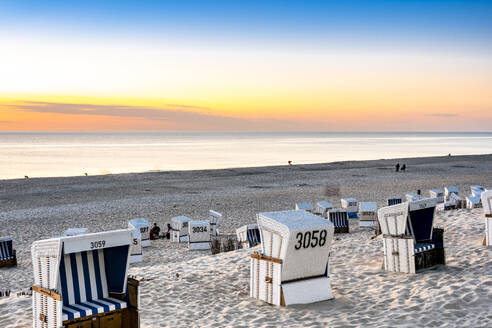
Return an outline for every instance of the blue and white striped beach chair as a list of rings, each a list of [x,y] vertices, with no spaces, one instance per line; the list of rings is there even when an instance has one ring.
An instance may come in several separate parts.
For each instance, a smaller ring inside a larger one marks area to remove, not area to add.
[[[16,253],[14,249],[13,248],[13,242],[11,237],[0,237],[0,267],[7,267],[16,266],[17,264]]]
[[[328,211],[328,216],[329,220],[333,223],[334,227],[334,233],[349,233],[349,227],[348,214],[347,210],[343,209],[332,209]]]
[[[435,210],[437,203],[436,197],[428,198],[381,208],[378,212],[378,220],[383,235],[384,267],[386,271],[413,273],[421,269],[433,266],[439,264],[445,264],[445,257],[443,241],[443,229],[433,228]]]
[[[33,288],[33,328],[54,327],[68,327],[74,324],[78,327],[108,327],[114,328],[137,327],[138,323],[138,281],[127,277],[132,232],[129,229],[43,240],[33,243],[32,250],[35,284]]]

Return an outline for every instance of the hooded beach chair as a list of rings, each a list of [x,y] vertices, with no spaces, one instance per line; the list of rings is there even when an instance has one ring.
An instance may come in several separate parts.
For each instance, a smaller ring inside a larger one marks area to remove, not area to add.
[[[413,193],[408,193],[407,192],[406,197],[407,202],[416,201],[424,198],[420,195]]]
[[[64,231],[63,235],[66,236],[73,236],[80,235],[88,233],[88,228],[70,228],[65,231]]]
[[[358,200],[354,198],[342,198],[341,201],[341,207],[347,211],[347,214],[349,218],[358,218]]]
[[[48,239],[34,242],[31,249],[34,277],[34,284],[32,288],[33,328],[85,327],[114,328],[130,328],[139,326],[138,303],[138,280],[127,277],[132,233],[129,229],[119,230]]]
[[[129,221],[128,226],[128,228],[132,229],[133,228],[137,228],[140,230],[141,236],[142,247],[147,247],[151,246],[150,233],[150,224],[146,219],[142,218],[137,218]]]
[[[428,198],[419,200],[381,208],[378,212],[378,219],[383,236],[384,264],[384,269],[388,271],[398,272],[413,273],[421,269],[433,266],[439,264],[445,264],[445,258],[443,240],[443,229],[433,228],[434,214],[437,203],[435,198]]]
[[[449,186],[444,188],[444,199],[445,201],[449,201],[452,194],[454,194],[459,195],[459,191],[457,187],[451,186]]]
[[[343,209],[332,209],[328,211],[328,218],[330,222],[334,225],[334,233],[349,233],[349,226],[348,215],[347,210]]]
[[[378,208],[377,206],[377,202],[360,202],[359,205],[359,223],[360,227],[376,227],[377,225],[377,212]]]
[[[303,304],[327,300],[333,298],[328,270],[328,264],[330,248],[333,237],[333,224],[327,220],[302,210],[292,211],[271,212],[258,214],[257,219],[262,241],[260,252],[251,253],[250,280],[250,296],[275,305],[286,306],[294,304]]]
[[[492,245],[492,190],[488,190],[483,192],[481,196],[481,200],[485,218],[485,236],[483,241],[483,245],[487,245],[488,246]]]
[[[295,210],[304,210],[308,212],[313,212],[314,208],[313,208],[312,204],[306,203],[296,203],[295,206]]]
[[[429,191],[430,198],[436,198],[437,203],[443,203],[444,201],[444,191],[440,189],[433,189]]]
[[[483,192],[485,191],[485,188],[483,186],[477,185],[471,185],[470,187],[472,196],[479,197],[480,197]]]
[[[325,201],[321,201],[316,204],[316,208],[315,210],[316,214],[317,214],[323,217],[327,218],[327,214],[330,209],[333,209],[333,204],[329,202]]]
[[[472,195],[465,198],[466,204],[466,208],[470,209],[477,208],[482,208],[481,199],[479,196],[472,196]]]
[[[387,203],[389,207],[390,206],[402,203],[402,198],[400,197],[391,197],[387,199]]]
[[[209,210],[209,219],[211,232],[210,232],[212,236],[218,236],[219,234],[218,225],[222,217],[222,214],[213,210]]]
[[[0,237],[0,267],[9,267],[16,266],[17,264],[16,252],[13,248],[13,241],[11,237],[7,236],[8,237]]]
[[[177,242],[179,243],[184,242],[188,242],[188,225],[191,220],[192,222],[192,219],[188,217],[184,216],[179,216],[171,218],[171,242]]]
[[[140,229],[136,228],[131,228],[133,229],[129,229],[132,233],[132,242],[130,248],[130,263],[138,263],[143,261],[143,250],[141,242],[141,236]]]
[[[238,241],[242,246],[244,248],[248,248],[253,247],[261,243],[261,241],[260,232],[257,224],[249,224],[251,225],[246,225],[239,227],[241,228],[236,229],[236,233]]]
[[[462,199],[459,195],[455,193],[451,193],[449,197],[448,203],[449,202],[452,206],[453,202],[455,204],[455,208],[462,208],[464,204]]]
[[[207,220],[199,220],[195,221],[188,221],[188,246],[189,250],[209,250],[211,247],[210,241],[211,243],[210,222]]]

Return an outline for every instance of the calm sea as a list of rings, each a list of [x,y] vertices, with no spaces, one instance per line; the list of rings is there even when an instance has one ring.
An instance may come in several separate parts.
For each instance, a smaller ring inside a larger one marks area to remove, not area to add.
[[[156,170],[185,170],[274,165],[286,165],[289,159],[295,164],[405,157],[438,156],[450,153],[456,155],[492,153],[492,133],[335,133],[313,132],[192,132],[111,132],[15,133],[1,132],[0,137],[0,179],[22,178],[26,175],[33,177],[90,175],[116,173],[140,172]]]

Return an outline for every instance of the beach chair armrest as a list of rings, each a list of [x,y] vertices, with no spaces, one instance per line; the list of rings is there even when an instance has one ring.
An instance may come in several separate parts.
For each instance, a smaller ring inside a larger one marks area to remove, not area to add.
[[[138,308],[139,302],[139,289],[140,281],[134,278],[129,276],[127,280],[128,300],[127,298],[128,307],[131,308]]]
[[[52,290],[44,288],[38,285],[33,285],[32,287],[32,291],[46,296],[58,301],[61,301],[62,299],[62,298],[61,294],[59,294]]]

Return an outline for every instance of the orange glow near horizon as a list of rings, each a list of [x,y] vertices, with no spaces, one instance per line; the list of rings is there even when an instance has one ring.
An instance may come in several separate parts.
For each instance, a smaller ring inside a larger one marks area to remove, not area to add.
[[[26,42],[21,45],[10,40],[0,54],[0,63],[10,63],[2,68],[2,75],[7,78],[0,79],[0,131],[67,130],[269,130],[394,131],[473,130],[490,131],[492,124],[492,82],[492,60],[489,56],[477,54],[419,54],[372,52],[362,53],[317,51],[307,52],[264,51],[254,52],[241,50],[168,48],[144,49],[110,46],[104,48],[73,44],[39,44]],[[65,112],[64,105],[75,107]],[[32,53],[40,54],[34,59]]]

